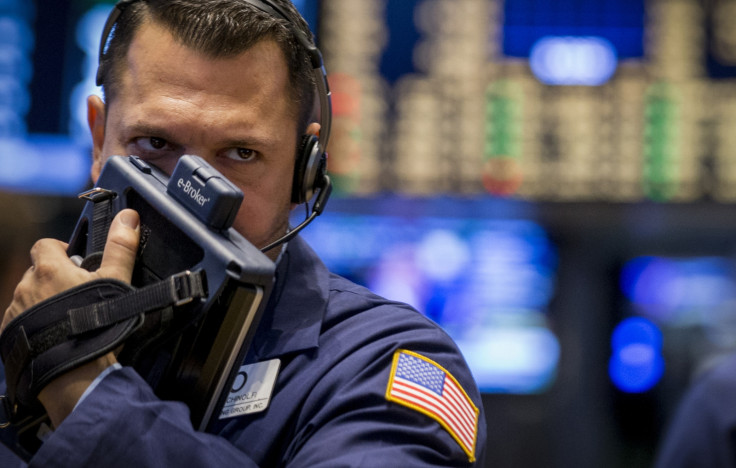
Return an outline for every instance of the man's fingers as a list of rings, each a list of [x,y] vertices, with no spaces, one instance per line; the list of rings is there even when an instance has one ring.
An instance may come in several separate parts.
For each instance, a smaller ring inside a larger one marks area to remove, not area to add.
[[[26,308],[50,296],[88,280],[88,273],[77,268],[69,258],[66,250],[68,246],[66,243],[52,239],[41,239],[35,243],[31,250],[31,259],[32,265],[26,272],[17,287],[14,296],[14,301],[18,302],[20,306]]]
[[[68,261],[68,256],[66,252],[68,245],[64,242],[53,239],[41,239],[33,245],[30,252],[32,268],[33,271],[40,270],[41,275],[53,275],[57,268]]]
[[[140,221],[138,213],[130,209],[125,209],[118,213],[113,220],[110,227],[100,267],[95,274],[101,278],[113,278],[127,282],[131,281],[140,235]]]
[[[31,250],[31,258],[32,266],[26,272],[15,290],[11,304],[5,311],[0,322],[0,333],[10,321],[35,304],[60,292],[95,278],[113,278],[130,283],[139,242],[140,222],[139,215],[133,210],[127,209],[118,213],[111,224],[100,267],[96,272],[91,273],[78,267],[78,263],[68,257],[66,243],[50,239],[44,239],[36,242]]]
[[[64,290],[74,286],[79,283],[85,281],[89,273],[73,266],[66,253],[67,244],[53,239],[43,239],[36,242],[32,248],[30,253],[32,265],[24,274],[14,291],[12,302],[6,310],[0,323],[0,332],[4,329],[10,321],[35,304]]]

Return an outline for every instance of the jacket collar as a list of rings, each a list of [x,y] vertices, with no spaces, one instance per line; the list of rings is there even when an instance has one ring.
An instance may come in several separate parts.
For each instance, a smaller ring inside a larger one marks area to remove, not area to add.
[[[329,294],[329,271],[314,252],[303,239],[298,236],[290,242],[277,267],[275,283],[266,308],[263,313],[258,329],[253,340],[250,362],[261,361],[317,347]]]

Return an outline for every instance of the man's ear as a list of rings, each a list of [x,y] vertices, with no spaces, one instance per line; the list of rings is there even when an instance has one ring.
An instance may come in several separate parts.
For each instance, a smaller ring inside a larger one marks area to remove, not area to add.
[[[96,95],[90,95],[87,100],[87,109],[88,113],[87,118],[92,138],[93,148],[92,152],[93,160],[91,168],[91,175],[93,182],[96,182],[100,174],[104,162],[102,154],[105,134],[105,107],[104,103],[100,97]]]

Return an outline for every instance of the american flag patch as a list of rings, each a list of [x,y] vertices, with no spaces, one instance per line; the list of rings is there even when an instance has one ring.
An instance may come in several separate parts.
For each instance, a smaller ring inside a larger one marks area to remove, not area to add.
[[[475,449],[479,411],[452,375],[439,365],[428,358],[407,350],[398,350],[394,355],[391,372],[386,394],[387,399],[418,411],[434,419],[441,424],[458,443],[469,458],[471,462],[475,461]]]

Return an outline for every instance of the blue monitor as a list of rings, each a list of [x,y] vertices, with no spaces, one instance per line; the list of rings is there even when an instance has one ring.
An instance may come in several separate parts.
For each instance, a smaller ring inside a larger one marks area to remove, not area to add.
[[[532,221],[404,215],[360,215],[329,211],[302,233],[333,272],[343,275],[388,298],[406,302],[443,327],[459,345],[482,391],[521,394],[539,393],[548,388],[555,379],[559,358],[559,340],[549,326],[548,307],[554,294],[557,265],[557,251],[543,228]]]

